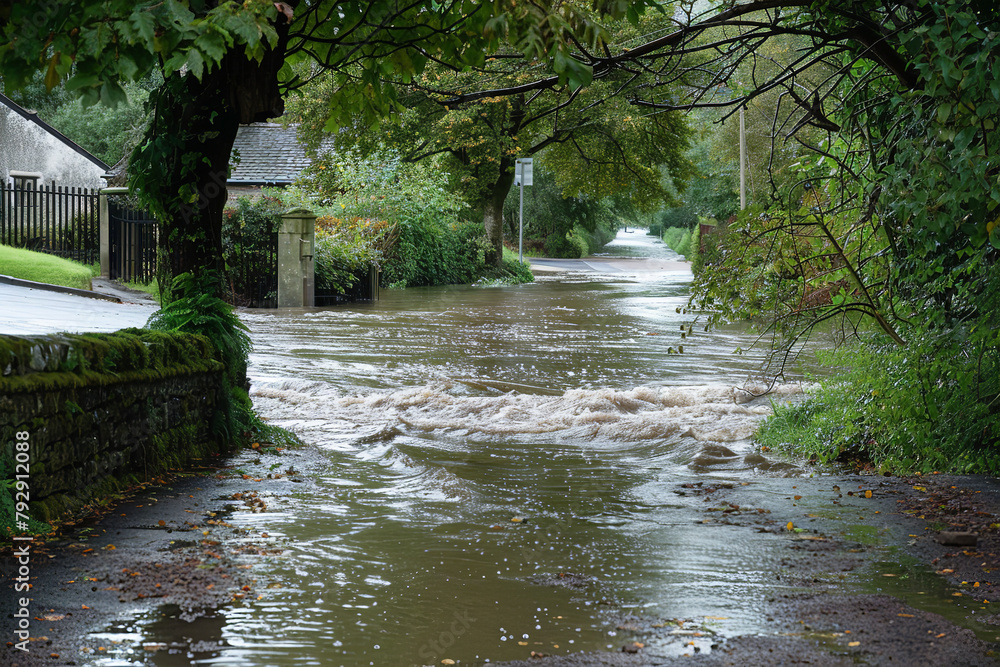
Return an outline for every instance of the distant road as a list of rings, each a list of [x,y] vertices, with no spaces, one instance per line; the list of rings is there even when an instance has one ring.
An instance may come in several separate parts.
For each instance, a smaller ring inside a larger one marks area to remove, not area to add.
[[[691,274],[690,262],[652,258],[624,258],[602,257],[589,257],[580,259],[527,258],[533,270],[539,273],[574,272],[630,274],[641,274],[663,272],[683,273]]]

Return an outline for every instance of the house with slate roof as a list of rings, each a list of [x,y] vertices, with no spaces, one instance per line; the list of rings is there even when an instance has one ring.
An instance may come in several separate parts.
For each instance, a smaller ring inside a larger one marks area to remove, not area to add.
[[[4,95],[0,94],[0,178],[8,186],[20,190],[36,190],[41,186],[55,186],[98,189],[104,186],[104,175],[109,169],[107,164],[40,119],[36,113],[23,108]]]
[[[311,162],[303,146],[298,140],[295,126],[286,126],[276,123],[255,123],[240,126],[233,147],[230,176],[227,182],[228,197],[231,202],[241,196],[258,196],[263,187],[284,187],[292,184],[297,177]],[[125,186],[127,181],[127,157],[112,168],[108,175],[109,186]]]
[[[298,140],[295,126],[285,126],[275,123],[256,123],[240,126],[234,145],[230,178],[227,183],[230,200],[242,196],[252,196],[260,193],[262,187],[283,187],[291,184],[311,162],[307,155],[304,147]]]

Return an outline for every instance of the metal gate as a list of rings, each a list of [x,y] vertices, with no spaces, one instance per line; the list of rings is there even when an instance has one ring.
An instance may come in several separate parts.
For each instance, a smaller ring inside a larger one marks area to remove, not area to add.
[[[234,305],[253,308],[277,308],[278,270],[277,247],[278,246],[277,233],[266,234],[264,239],[257,237],[244,238],[244,230],[237,224],[223,224],[224,257],[227,267]]]
[[[155,278],[156,268],[158,229],[156,220],[146,211],[132,209],[112,196],[108,198],[109,232],[109,277],[127,282],[149,283]]]

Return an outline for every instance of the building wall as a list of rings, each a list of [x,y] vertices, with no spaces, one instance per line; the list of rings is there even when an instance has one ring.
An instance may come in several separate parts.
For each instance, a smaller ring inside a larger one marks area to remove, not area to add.
[[[0,178],[10,185],[10,171],[42,174],[38,184],[93,188],[104,187],[102,176],[109,167],[62,137],[48,131],[45,126],[33,122],[0,100]]]

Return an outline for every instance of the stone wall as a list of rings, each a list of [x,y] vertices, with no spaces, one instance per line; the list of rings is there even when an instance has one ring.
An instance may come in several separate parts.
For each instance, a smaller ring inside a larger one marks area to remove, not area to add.
[[[217,361],[211,343],[202,336],[131,329],[107,334],[65,334],[31,337],[0,336],[0,444],[10,454],[18,431],[30,442],[30,512],[34,520],[49,521],[166,470],[224,450],[224,443],[214,435],[213,423],[223,406],[223,365]]]

